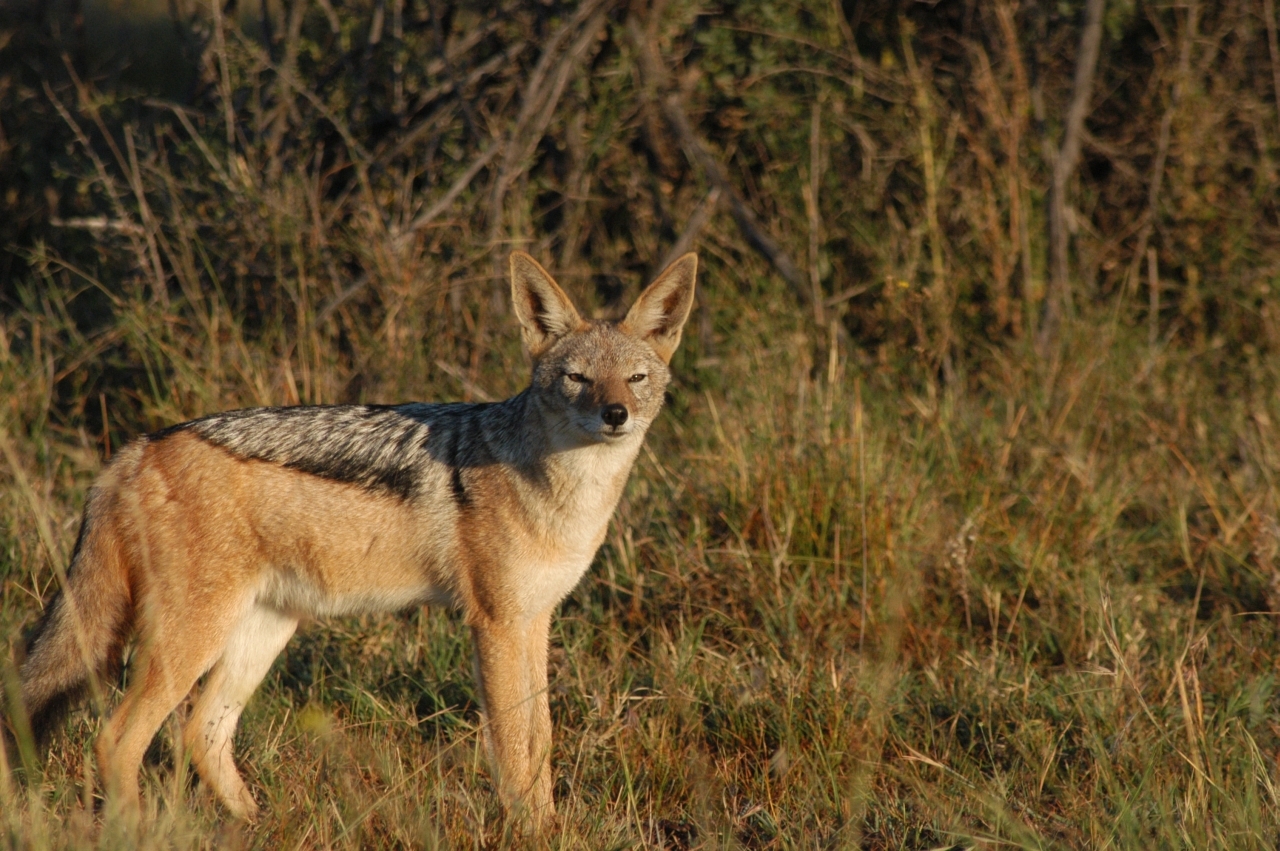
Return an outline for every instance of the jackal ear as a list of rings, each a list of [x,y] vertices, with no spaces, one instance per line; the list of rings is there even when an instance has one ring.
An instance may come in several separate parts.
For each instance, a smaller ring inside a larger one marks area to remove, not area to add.
[[[680,342],[683,327],[693,307],[697,265],[697,254],[689,253],[674,261],[644,291],[630,309],[621,326],[622,330],[649,343],[664,362],[669,362]]]
[[[525,252],[517,251],[510,255],[510,269],[514,309],[522,327],[522,337],[531,355],[537,357],[561,337],[581,327],[583,321],[568,297],[540,264]]]

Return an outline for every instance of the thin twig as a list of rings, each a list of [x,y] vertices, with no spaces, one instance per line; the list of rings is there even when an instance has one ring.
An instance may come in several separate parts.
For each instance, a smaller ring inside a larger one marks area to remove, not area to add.
[[[1023,170],[1022,140],[1027,127],[1032,99],[1027,71],[1017,30],[1014,6],[1007,0],[995,4],[995,15],[1002,38],[1006,60],[1012,73],[1013,86],[1007,119],[1001,122],[1001,135],[1004,141],[1006,160],[1005,175],[1009,200],[1009,237],[1011,245],[1015,245],[1021,273],[1021,295],[1024,306],[1024,328],[1029,334],[1035,331],[1033,264],[1027,211],[1031,207]]]
[[[701,167],[713,184],[720,188],[729,202],[731,213],[747,241],[767,258],[790,286],[801,306],[810,307],[810,295],[808,283],[791,257],[763,226],[754,212],[729,180],[725,169],[693,132],[677,96],[672,95],[663,102],[663,112],[669,123],[676,131],[688,156]]]
[[[829,309],[837,307],[844,302],[872,289],[874,287],[883,286],[883,282],[875,282],[877,283],[856,285],[846,289],[825,299],[824,306]]]
[[[853,72],[860,78],[860,84],[866,93],[888,103],[905,103],[906,97],[894,89],[901,87],[901,81],[861,55],[857,48],[852,32],[846,20],[841,28],[847,42],[848,52],[840,52],[823,43],[756,27],[719,24],[716,29],[759,35],[781,42],[790,42],[849,63]],[[876,89],[866,84],[872,82],[884,88]]]
[[[920,141],[921,164],[925,185],[925,215],[929,238],[931,278],[929,296],[937,337],[933,348],[943,369],[944,379],[948,385],[954,384],[954,370],[951,354],[953,334],[952,321],[952,288],[946,271],[944,237],[940,223],[938,199],[939,171],[931,130],[934,120],[934,106],[925,77],[916,59],[908,27],[904,26],[902,30],[903,53],[914,88]]]
[[[470,184],[479,172],[489,164],[501,148],[498,143],[492,142],[454,182],[447,191],[429,208],[419,215],[398,235],[393,238],[393,246],[399,250],[412,238],[413,234],[427,226],[450,207],[457,198]]]
[[[190,118],[190,114],[199,114],[181,105],[155,98],[147,98],[142,103],[151,106],[171,110],[178,119],[221,183],[228,188],[232,187],[232,181],[215,156],[203,137],[195,128]]]
[[[115,212],[115,222],[121,224],[115,229],[129,237],[130,246],[135,255],[140,268],[145,268],[149,263],[146,248],[141,238],[144,232],[143,227],[135,222],[125,207],[121,192],[109,173],[104,162],[94,149],[87,135],[66,107],[45,81],[44,86],[45,93],[59,115],[72,131],[85,153],[93,164],[99,180],[107,193]],[[115,155],[118,164],[123,165],[123,157],[95,111],[93,115],[101,132],[105,133],[107,143]],[[82,105],[88,103],[87,93],[69,61],[67,67],[78,90]],[[133,227],[127,227],[122,223],[131,223]]]
[[[819,202],[821,170],[821,101],[815,98],[811,106],[809,180],[804,190],[809,234],[808,257],[809,273],[814,321],[820,327],[825,324],[824,305],[819,267],[821,220]]]
[[[855,428],[858,444],[860,503],[861,571],[860,620],[859,625],[859,655],[863,653],[866,629],[868,584],[868,559],[865,450],[862,395],[860,378],[855,383]]]
[[[1157,262],[1157,253],[1155,247],[1149,247],[1147,253],[1149,300],[1148,323],[1148,340],[1150,348],[1154,349],[1158,341],[1160,300],[1160,286]]]
[[[432,28],[446,76],[461,107],[468,134],[477,141],[481,141],[483,137],[472,105],[458,81],[453,65],[448,54],[442,27],[441,15],[437,7],[438,0],[428,0],[427,4],[431,19]]]
[[[89,217],[73,217],[64,219],[56,217],[50,218],[49,223],[52,227],[93,231],[114,231],[134,235],[143,235],[143,228],[133,221],[111,219],[106,216],[91,216]]]
[[[266,142],[267,157],[272,172],[277,176],[282,165],[278,156],[284,136],[288,129],[290,112],[296,111],[296,99],[292,95],[292,87],[291,80],[297,67],[303,18],[309,4],[295,3],[290,13],[286,34],[284,57],[281,61],[281,67],[289,69],[289,75],[277,75],[275,83],[277,103]],[[263,3],[263,19],[267,20],[267,5]]]
[[[1068,180],[1075,172],[1080,158],[1083,123],[1088,113],[1102,37],[1102,22],[1105,0],[1088,0],[1074,76],[1072,96],[1067,113],[1062,143],[1054,158],[1049,208],[1049,235],[1051,259],[1050,290],[1046,298],[1044,321],[1041,325],[1038,342],[1042,352],[1055,336],[1063,312],[1070,306],[1070,293],[1068,275],[1068,245],[1066,192]]]
[[[151,212],[147,199],[131,127],[127,124],[123,127],[128,157],[128,167],[127,178],[134,193],[137,205],[144,227],[144,235],[154,278],[154,290],[153,295],[159,303],[167,308],[168,304],[167,279],[156,238],[159,226]]]
[[[210,0],[209,4],[212,10],[214,22],[214,42],[216,55],[220,70],[219,83],[219,93],[224,109],[224,118],[229,172],[233,172],[232,164],[235,148],[235,119],[230,78],[229,64],[223,22],[221,0]]]
[[[495,398],[467,376],[466,370],[441,360],[435,360],[435,366],[458,381],[466,392],[473,398],[483,402],[495,402]]]
[[[316,314],[315,325],[320,326],[324,324],[339,307],[353,297],[373,279],[372,273],[366,272],[363,276],[327,301]]]
[[[1162,118],[1156,153],[1149,183],[1147,208],[1143,215],[1144,220],[1139,235],[1137,248],[1133,256],[1125,283],[1136,288],[1140,265],[1145,258],[1149,241],[1158,220],[1158,204],[1171,136],[1172,123],[1183,98],[1184,90],[1190,76],[1190,54],[1198,23],[1198,4],[1194,2],[1188,7],[1186,28],[1180,44],[1177,76],[1174,81],[1170,103]]]
[[[452,113],[446,105],[434,111],[395,140],[394,145],[385,150],[378,150],[376,161],[385,162],[398,156],[417,142],[420,138],[439,124],[446,123]],[[510,64],[529,46],[526,41],[518,41],[474,68],[460,84],[463,90],[473,86],[485,77]],[[421,96],[414,112],[420,112],[436,100],[454,92],[454,83],[446,82],[430,88]]]
[[[694,210],[676,241],[652,271],[654,277],[677,259],[690,251],[694,243],[708,222],[718,206],[722,193],[720,187],[713,187]]]
[[[1278,44],[1274,0],[1263,0],[1263,6],[1269,53],[1271,61],[1274,88],[1273,92],[1279,118],[1280,116],[1280,44]]]
[[[258,61],[288,82],[291,87],[301,95],[333,126],[345,143],[356,171],[357,180],[362,192],[375,210],[381,207],[376,201],[368,173],[373,156],[355,137],[350,130],[318,95],[298,79],[293,69],[280,66],[272,62],[269,55],[252,40],[237,32],[242,47],[254,55]],[[230,169],[234,175],[236,169]]]
[[[498,25],[495,19],[482,26],[468,30],[456,40],[446,54],[450,62],[457,60],[477,45],[486,40],[494,31]],[[437,97],[451,90],[451,84],[445,83],[443,92],[440,86],[434,87],[417,96],[413,105],[408,109],[413,114],[420,112]],[[443,56],[428,60],[424,71],[431,77],[445,72],[445,60]],[[473,82],[474,69],[463,83],[464,88]],[[526,43],[522,41],[516,44],[523,45]],[[508,48],[504,53],[510,54]]]
[[[747,241],[765,256],[789,285],[798,302],[806,309],[811,307],[812,296],[809,283],[789,255],[760,223],[756,215],[728,178],[726,169],[692,130],[678,94],[671,94],[658,100],[664,117],[683,148],[688,159],[702,170],[713,185],[719,187],[727,200],[735,220]],[[667,88],[666,82],[667,74],[650,42],[639,29],[638,23],[633,17],[627,24],[628,34],[636,51],[642,79],[648,92],[660,92]]]
[[[554,114],[560,98],[572,72],[587,49],[592,45],[605,22],[605,13],[617,0],[589,0],[579,7],[574,14],[548,41],[526,84],[520,110],[506,137],[503,157],[493,184],[489,214],[489,240],[494,252],[494,307],[500,311],[504,303],[500,283],[503,279],[502,234],[506,193],[521,171],[521,164],[536,150]],[[561,56],[560,48],[577,31],[578,37]]]

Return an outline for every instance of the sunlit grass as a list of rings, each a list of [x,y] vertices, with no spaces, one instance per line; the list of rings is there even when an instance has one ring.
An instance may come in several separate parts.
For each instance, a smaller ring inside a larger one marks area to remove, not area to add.
[[[720,360],[713,393],[696,365],[685,373],[640,462],[594,569],[561,608],[551,665],[559,828],[537,841],[550,847],[1120,847],[1269,848],[1277,836],[1273,559],[1277,550],[1267,424],[1232,433],[1245,418],[1269,424],[1273,402],[1261,395],[1223,411],[1200,396],[1194,362],[1160,355],[1137,384],[1114,352],[1090,351],[1088,361],[1066,357],[1049,392],[1028,367],[1002,388],[910,395],[889,378],[840,363],[835,385],[795,370],[791,355],[743,352]],[[309,624],[285,651],[248,710],[236,747],[265,815],[254,827],[231,826],[171,749],[172,728],[163,731],[146,769],[145,846],[498,847],[521,842],[503,822],[483,762],[466,627],[444,611]],[[5,476],[5,631],[32,620],[51,571],[40,526],[65,553],[75,531],[75,508],[91,475],[66,434],[22,433]],[[80,712],[53,746],[41,774],[10,777],[3,815],[15,846],[56,847],[125,842],[96,814],[86,757],[96,721]],[[857,440],[855,381],[861,383],[865,433]]]
[[[1101,848],[1275,849],[1280,833],[1276,612],[1280,610],[1280,395],[1276,367],[1261,350],[1206,334],[1203,300],[1134,322],[1132,283],[1089,292],[1045,351],[1027,343],[1039,297],[1024,291],[1026,317],[999,317],[991,337],[962,338],[983,322],[984,266],[967,271],[954,329],[915,272],[924,238],[894,187],[911,185],[910,115],[875,156],[858,138],[858,180],[814,200],[810,233],[784,206],[798,171],[839,147],[805,131],[801,161],[762,146],[758,191],[792,249],[825,233],[882,280],[818,280],[833,292],[866,286],[832,309],[837,324],[818,330],[722,207],[699,233],[701,302],[673,364],[675,381],[593,567],[556,617],[550,666],[558,824],[540,837],[522,837],[503,819],[484,760],[468,630],[456,614],[434,610],[304,624],[247,708],[236,741],[237,759],[264,812],[256,825],[232,824],[174,748],[182,711],[162,729],[144,765],[144,818],[133,829],[102,808],[90,755],[101,715],[91,703],[73,714],[46,753],[6,753],[0,769],[0,842],[11,848],[735,848],[768,849]],[[624,45],[603,56],[590,104],[565,65],[560,139],[598,134],[561,180],[556,162],[516,165],[492,231],[489,184],[461,185],[447,214],[405,237],[395,229],[440,200],[478,154],[438,70],[412,77],[442,103],[436,136],[381,137],[374,153],[351,141],[342,116],[379,112],[309,100],[368,96],[366,80],[335,71],[316,93],[294,86],[251,37],[231,37],[205,71],[213,82],[201,112],[154,103],[129,159],[132,103],[86,88],[56,92],[86,193],[76,204],[114,224],[69,248],[21,246],[29,271],[0,315],[0,630],[16,648],[56,588],[77,531],[84,494],[107,456],[132,435],[218,410],[247,405],[501,398],[522,388],[529,371],[493,260],[517,243],[540,256],[590,316],[640,288],[643,268],[668,248],[675,215],[708,197],[697,173],[667,199],[665,177],[637,189],[643,157],[617,140],[650,133]],[[475,103],[506,133],[500,109],[521,112],[530,76],[521,65]],[[1008,253],[1006,220],[993,214],[963,250]],[[960,186],[947,216],[979,220],[977,184]],[[357,13],[345,10],[333,43],[369,38]],[[1223,284],[1224,300],[1263,285],[1263,272]],[[1014,152],[1008,167],[1018,199],[1030,194]],[[1242,300],[1238,312],[1275,331],[1268,313]],[[4,653],[0,678],[11,697],[15,667]],[[931,341],[952,339],[946,370]],[[859,206],[874,186],[891,201]]]

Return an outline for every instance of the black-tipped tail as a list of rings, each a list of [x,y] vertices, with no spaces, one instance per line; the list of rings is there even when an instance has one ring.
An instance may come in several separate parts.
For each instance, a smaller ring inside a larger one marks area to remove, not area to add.
[[[44,742],[66,714],[96,683],[113,674],[120,661],[120,652],[129,620],[129,592],[118,562],[118,547],[103,531],[93,529],[88,510],[65,586],[52,600],[28,642],[20,671],[19,712],[26,715],[11,722],[14,734],[22,735],[22,720],[29,721],[30,734],[37,743]]]

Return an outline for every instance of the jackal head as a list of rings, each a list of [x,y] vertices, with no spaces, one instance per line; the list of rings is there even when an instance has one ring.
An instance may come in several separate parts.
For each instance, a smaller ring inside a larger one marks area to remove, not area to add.
[[[542,410],[554,416],[562,429],[579,438],[595,442],[606,442],[644,433],[660,409],[670,376],[668,365],[680,341],[682,329],[693,305],[697,262],[696,254],[687,254],[674,262],[646,288],[621,321],[584,321],[566,294],[534,259],[524,252],[514,252],[510,259],[513,299],[524,341],[534,361],[532,391]]]

